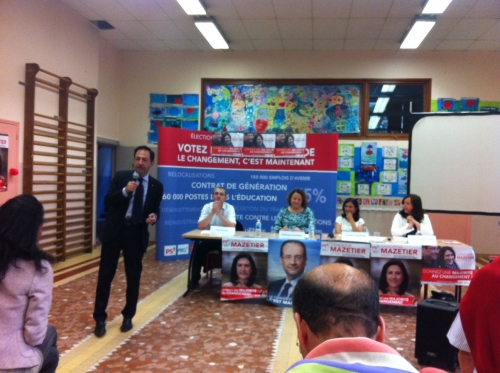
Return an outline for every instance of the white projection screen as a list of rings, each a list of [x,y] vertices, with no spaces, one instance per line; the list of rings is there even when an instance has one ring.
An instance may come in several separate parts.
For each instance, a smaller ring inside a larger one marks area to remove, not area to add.
[[[418,194],[422,198],[424,210],[433,212],[460,213],[486,215],[500,215],[500,114],[493,114],[434,115],[424,116],[415,123],[410,134],[409,147],[410,151],[409,176],[409,193]]]

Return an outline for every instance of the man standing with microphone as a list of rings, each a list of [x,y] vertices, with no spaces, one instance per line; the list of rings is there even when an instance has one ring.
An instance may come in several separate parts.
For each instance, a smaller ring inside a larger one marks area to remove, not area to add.
[[[123,319],[120,331],[127,332],[133,328],[132,319],[136,312],[142,268],[142,259],[147,247],[149,239],[148,225],[157,223],[160,211],[160,204],[163,194],[163,184],[148,174],[154,163],[154,152],[146,146],[139,146],[134,151],[134,171],[118,171],[114,177],[109,191],[105,197],[104,203],[109,211],[105,222],[101,240],[102,244],[101,259],[99,270],[94,311],[93,316],[96,322],[94,333],[98,338],[106,334],[106,308],[108,303],[112,281],[116,272],[120,254],[123,249],[124,260],[127,284],[126,295],[126,304],[122,311]]]

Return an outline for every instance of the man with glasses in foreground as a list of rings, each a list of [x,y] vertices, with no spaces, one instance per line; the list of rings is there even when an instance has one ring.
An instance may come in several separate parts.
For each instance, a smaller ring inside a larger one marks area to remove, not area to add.
[[[204,205],[201,212],[198,223],[198,230],[208,229],[212,226],[236,227],[236,219],[235,210],[233,206],[226,202],[227,193],[224,187],[219,186],[214,189],[212,196],[213,201]],[[191,283],[190,290],[195,288],[199,285],[201,267],[205,265],[208,252],[212,250],[222,250],[221,246],[222,242],[218,240],[204,240],[199,245],[193,258]]]
[[[268,293],[269,297],[275,297],[283,299],[290,299],[296,285],[299,279],[303,274],[307,263],[307,252],[304,242],[296,240],[287,240],[281,245],[280,254],[280,260],[286,275],[286,278],[272,282],[268,285]]]

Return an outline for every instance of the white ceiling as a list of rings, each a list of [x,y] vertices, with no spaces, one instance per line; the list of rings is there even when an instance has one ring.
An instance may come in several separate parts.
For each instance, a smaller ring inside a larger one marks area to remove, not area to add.
[[[209,16],[213,18],[233,51],[280,50],[398,50],[401,42],[415,17],[421,13],[425,0],[202,0]],[[213,50],[194,25],[194,17],[186,15],[176,0],[60,0],[88,20],[105,20],[114,26],[115,30],[100,30],[100,35],[121,50]],[[437,22],[418,50],[459,50],[500,51],[500,0],[453,0],[445,12],[437,17]]]

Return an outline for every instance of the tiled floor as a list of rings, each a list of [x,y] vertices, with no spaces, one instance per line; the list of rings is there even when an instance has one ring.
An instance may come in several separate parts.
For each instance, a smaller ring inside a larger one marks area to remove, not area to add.
[[[128,333],[120,333],[121,318],[120,313],[124,303],[125,277],[121,262],[113,284],[108,310],[109,315],[106,335],[100,339],[93,336],[94,323],[92,316],[99,252],[73,259],[56,265],[54,294],[50,322],[57,327],[59,334],[59,348],[62,355],[58,372],[230,372],[284,372],[288,366],[300,358],[296,344],[295,326],[290,311],[269,305],[263,300],[240,302],[220,302],[220,271],[216,271],[212,287],[205,283],[186,297],[182,297],[186,287],[188,261],[156,262],[154,249],[150,249],[145,256],[138,313],[134,319],[134,328]],[[395,348],[416,367],[420,369],[414,356],[416,309],[385,307],[382,312],[387,328],[386,343]]]

